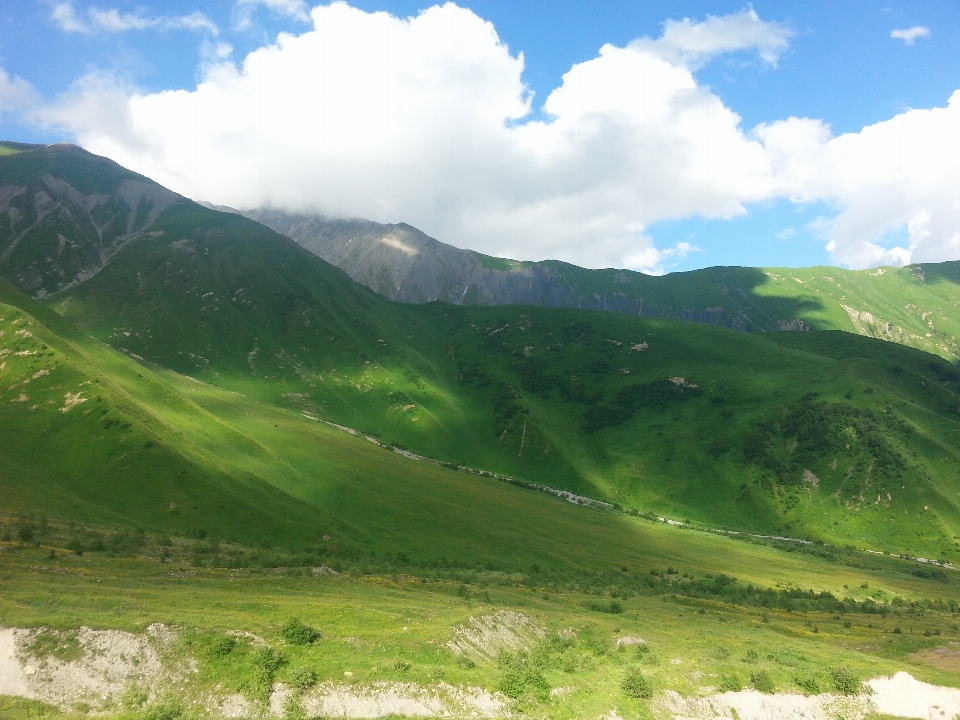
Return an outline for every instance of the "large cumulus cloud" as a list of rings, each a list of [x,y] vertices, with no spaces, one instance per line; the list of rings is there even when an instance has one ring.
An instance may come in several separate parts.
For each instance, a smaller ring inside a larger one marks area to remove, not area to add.
[[[910,111],[856,134],[833,137],[822,120],[789,119],[744,130],[739,116],[697,80],[694,71],[719,53],[747,50],[772,66],[789,43],[790,32],[749,10],[726,17],[665,23],[662,37],[639,39],[625,47],[603,46],[597,57],[573,67],[542,105],[542,116],[523,81],[524,58],[501,43],[492,24],[449,2],[407,20],[335,3],[311,10],[312,29],[297,35],[284,34],[238,63],[216,61],[206,67],[196,89],[141,94],[110,77],[87,75],[56,102],[35,108],[34,119],[66,128],[81,144],[193,197],[241,207],[269,204],[283,209],[413,223],[445,242],[522,259],[556,257],[588,266],[622,266],[658,271],[666,257],[689,248],[657,248],[646,232],[652,222],[698,215],[721,219],[745,213],[751,203],[774,197],[834,202],[838,215],[822,225],[836,260],[854,266],[959,256],[960,211],[949,195],[958,185],[957,95],[947,108]],[[906,229],[908,241],[894,248],[887,240],[897,228]]]

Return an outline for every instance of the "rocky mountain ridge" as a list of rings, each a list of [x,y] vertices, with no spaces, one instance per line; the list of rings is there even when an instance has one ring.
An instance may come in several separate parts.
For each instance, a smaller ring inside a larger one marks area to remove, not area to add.
[[[555,260],[525,262],[492,257],[443,243],[406,224],[383,224],[361,219],[336,219],[315,215],[290,214],[273,209],[244,210],[243,215],[295,240],[299,245],[345,271],[354,280],[395,301],[411,303],[438,301],[454,304],[495,306],[516,304],[599,310],[652,318],[679,319],[751,332],[840,330],[917,347],[955,361],[960,358],[960,262],[854,271],[833,267],[787,268],[716,267],[657,276],[621,269],[588,269]]]

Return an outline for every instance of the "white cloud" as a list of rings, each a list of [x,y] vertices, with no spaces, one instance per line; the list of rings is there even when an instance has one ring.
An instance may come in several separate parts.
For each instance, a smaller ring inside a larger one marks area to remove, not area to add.
[[[929,37],[931,33],[929,28],[922,26],[915,26],[910,28],[893,30],[890,34],[890,38],[902,40],[908,45],[913,45],[918,38],[925,37]]]
[[[523,57],[511,55],[489,23],[450,2],[405,20],[336,3],[312,10],[313,29],[300,35],[281,34],[276,44],[249,54],[240,67],[222,63],[210,68],[196,90],[129,96],[123,123],[105,121],[85,87],[72,92],[47,113],[47,120],[69,128],[84,146],[153,177],[190,196],[242,207],[267,203],[286,208],[409,222],[444,240],[486,252],[522,258],[556,257],[591,266],[658,267],[665,257],[642,230],[654,221],[696,214],[725,218],[745,212],[744,203],[766,197],[770,180],[762,144],[741,132],[738,116],[698,83],[686,63],[729,49],[780,47],[769,38],[783,34],[748,11],[728,18],[709,18],[702,29],[688,20],[671,27],[669,41],[604,47],[597,58],[574,66],[544,105],[551,120],[516,124],[531,112],[530,95],[522,80]]]
[[[696,22],[688,18],[679,21],[669,20],[664,23],[664,33],[657,40],[641,39],[633,43],[654,52],[671,61],[694,67],[719,54],[743,50],[756,50],[765,63],[776,66],[779,57],[789,46],[789,40],[793,33],[781,24],[761,20],[755,11],[751,8],[738,13],[721,17],[709,16],[702,22]]]
[[[214,35],[218,34],[218,27],[210,18],[198,11],[185,15],[152,17],[128,13],[122,13],[117,9],[101,9],[94,7],[88,8],[85,14],[78,14],[72,2],[61,2],[54,6],[50,17],[62,31],[76,33],[90,33],[99,32],[116,33],[134,30],[172,30],[203,31]]]
[[[857,132],[834,137],[823,120],[791,118],[744,131],[740,117],[695,78],[694,69],[719,52],[753,50],[771,64],[787,46],[789,35],[782,26],[760,20],[752,10],[696,23],[689,20],[666,23],[662,38],[636,40],[625,47],[603,46],[596,58],[574,65],[544,102],[545,120],[530,120],[532,98],[522,79],[524,56],[510,54],[489,22],[449,2],[408,19],[361,11],[339,2],[311,10],[312,30],[284,35],[233,65],[228,46],[210,46],[203,56],[203,79],[195,89],[140,94],[104,75],[86,76],[61,98],[34,113],[39,122],[64,128],[89,150],[106,155],[188,196],[242,208],[269,204],[284,209],[412,223],[441,240],[491,254],[526,259],[556,258],[591,267],[618,266],[657,272],[696,247],[657,248],[648,231],[653,222],[690,217],[729,218],[745,213],[751,203],[778,197],[833,203],[838,213],[818,226],[836,261],[855,267],[960,258],[960,134],[960,92],[943,108],[912,110]]]
[[[62,2],[54,6],[51,14],[51,18],[63,31],[68,32],[85,33],[91,31],[84,20],[77,15],[72,3],[68,2]]]
[[[254,13],[257,7],[264,7],[277,14],[304,22],[310,22],[310,15],[307,3],[303,0],[236,0],[236,27],[241,30],[248,29],[252,26]]]
[[[21,78],[11,76],[0,67],[0,120],[4,115],[19,114],[37,105],[40,101],[40,97],[29,83]]]
[[[826,200],[838,205],[837,217],[820,222],[818,229],[829,241],[828,248],[835,260],[855,268],[960,259],[960,202],[956,190],[960,185],[960,93],[956,91],[944,108],[910,110],[857,132],[833,137],[823,122],[793,118],[758,128],[757,133],[771,154],[777,179],[776,192],[800,201]],[[906,241],[888,248],[886,238],[899,233],[905,235]]]

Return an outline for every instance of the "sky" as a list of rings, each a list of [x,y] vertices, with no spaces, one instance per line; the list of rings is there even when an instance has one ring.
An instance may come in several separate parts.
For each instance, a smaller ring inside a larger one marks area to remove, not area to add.
[[[555,258],[590,267],[617,267],[659,273],[719,265],[869,267],[960,259],[960,4],[956,0],[755,2],[627,0],[481,0],[431,5],[409,0],[357,0],[315,6],[302,0],[24,0],[0,3],[0,139],[37,143],[74,142],[193,198],[244,209],[268,205],[282,210],[412,224],[445,243],[524,261]]]

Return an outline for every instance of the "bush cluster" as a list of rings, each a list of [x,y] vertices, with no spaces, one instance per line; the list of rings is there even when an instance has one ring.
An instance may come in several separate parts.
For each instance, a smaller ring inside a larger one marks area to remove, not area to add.
[[[624,693],[630,697],[637,699],[650,699],[653,695],[653,686],[650,680],[644,675],[637,671],[631,671],[622,679],[621,688]]]
[[[322,634],[314,628],[305,624],[296,618],[292,618],[283,626],[280,633],[282,638],[288,643],[294,645],[307,645],[312,643],[319,639]]]

